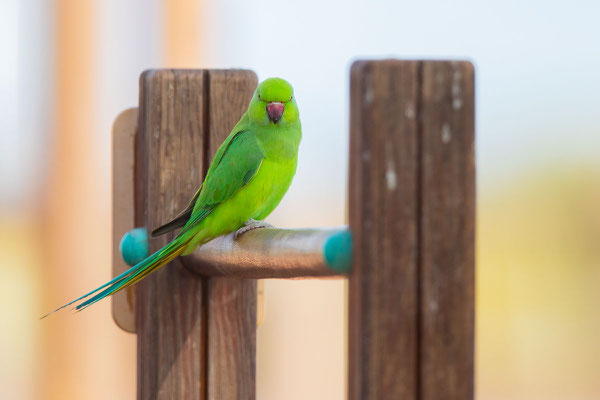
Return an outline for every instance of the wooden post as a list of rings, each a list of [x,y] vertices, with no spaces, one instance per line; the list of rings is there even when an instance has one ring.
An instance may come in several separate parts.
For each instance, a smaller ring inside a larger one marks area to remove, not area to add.
[[[412,399],[416,400],[455,399],[473,399],[474,303],[474,107],[473,67],[467,62],[415,61],[385,60],[358,62],[353,65],[351,73],[350,226],[354,236],[354,252],[349,291],[349,399]]]
[[[136,296],[136,329],[138,336],[138,399],[164,399],[168,398],[213,399],[254,398],[256,314],[256,282],[237,280],[233,278],[202,278],[186,269],[177,258],[166,267],[149,276],[138,285]],[[136,225],[153,228],[170,219],[183,209],[201,183],[211,156],[243,113],[256,85],[256,76],[250,71],[157,70],[144,72],[140,80],[140,98],[136,162]],[[155,251],[173,238],[172,234],[149,240],[150,252]]]
[[[420,390],[422,400],[447,399],[473,399],[474,378],[474,283],[475,261],[474,256],[475,204],[474,111],[474,72],[472,64],[465,62],[441,62],[427,61],[421,65],[422,87],[421,122],[420,187],[421,204],[420,219]]]
[[[353,265],[350,276],[349,289],[349,395],[350,400],[367,399],[417,399],[418,391],[418,253],[418,154],[416,113],[418,104],[418,62],[383,61],[354,63],[351,72],[351,125],[349,221],[354,241]]]
[[[208,278],[207,290],[208,336],[208,387],[207,400],[236,399],[255,399],[256,358],[257,288],[256,280],[244,280],[238,277]],[[245,111],[257,85],[257,77],[253,72],[238,70],[223,70],[221,71],[209,71],[208,80],[209,106],[208,122],[209,132],[208,153],[212,156]]]

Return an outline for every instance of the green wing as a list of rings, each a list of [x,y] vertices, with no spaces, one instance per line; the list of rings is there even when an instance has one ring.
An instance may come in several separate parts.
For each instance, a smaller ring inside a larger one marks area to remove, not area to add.
[[[248,117],[245,113],[229,135],[218,149],[212,161],[203,184],[197,191],[186,208],[171,221],[159,227],[152,232],[152,236],[158,236],[184,226],[194,217],[196,223],[210,213],[216,205],[234,193],[247,183],[256,172],[264,155],[255,140],[253,135],[246,128],[248,124]],[[202,192],[203,198],[198,201]],[[204,190],[207,185],[211,187]]]
[[[182,233],[190,229],[207,216],[215,207],[228,199],[244,186],[249,183],[256,174],[264,158],[264,154],[252,132],[248,130],[243,130],[229,137],[221,146],[215,156],[202,186],[190,218],[181,232]]]

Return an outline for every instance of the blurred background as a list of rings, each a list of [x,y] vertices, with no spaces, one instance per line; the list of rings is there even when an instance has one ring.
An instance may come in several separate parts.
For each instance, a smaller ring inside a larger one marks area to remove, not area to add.
[[[304,1],[300,2],[179,0],[5,1],[0,2],[0,124],[0,316],[0,391],[5,399],[130,399],[135,397],[135,337],[118,329],[111,319],[110,301],[104,301],[80,314],[60,313],[40,322],[38,316],[110,279],[110,128],[119,111],[138,105],[138,75],[146,68],[168,67],[219,68],[241,67],[255,70],[261,79],[279,75],[294,83],[305,132],[297,176],[287,196],[269,221],[282,227],[339,225],[345,223],[348,135],[348,73],[351,60],[361,57],[468,58],[476,66],[478,194],[476,392],[478,399],[600,399],[600,241],[600,47],[600,3],[592,1],[555,2],[546,0],[489,2],[467,1]],[[266,318],[258,333],[258,399],[344,399],[346,361],[344,283],[333,281],[266,281]]]

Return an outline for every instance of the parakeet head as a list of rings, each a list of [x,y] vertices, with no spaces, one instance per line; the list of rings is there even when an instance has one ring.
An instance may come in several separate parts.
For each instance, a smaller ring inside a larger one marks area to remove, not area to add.
[[[248,111],[249,117],[252,122],[257,125],[278,125],[282,126],[298,122],[299,118],[299,112],[294,95],[292,86],[286,81],[280,78],[269,78],[259,84],[250,103]]]

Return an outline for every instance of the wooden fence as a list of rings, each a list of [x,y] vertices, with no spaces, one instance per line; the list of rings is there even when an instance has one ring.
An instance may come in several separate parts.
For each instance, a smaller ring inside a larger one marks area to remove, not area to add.
[[[348,393],[349,399],[465,400],[473,398],[474,356],[474,217],[475,213],[474,114],[474,70],[468,61],[357,61],[351,68],[350,112],[349,227],[334,231],[261,229],[246,233],[237,240],[230,236],[217,239],[189,256],[179,258],[142,281],[136,288],[118,294],[113,301],[113,316],[121,328],[138,334],[138,399],[255,399],[257,278],[345,276],[344,262],[334,266],[322,248],[334,237],[352,238],[352,266],[349,274],[349,303]],[[141,75],[139,108],[126,111],[115,121],[113,139],[114,274],[126,268],[117,247],[122,235],[136,226],[155,228],[184,208],[203,178],[213,154],[244,111],[258,82],[254,72],[243,70],[151,70]],[[149,239],[149,252],[157,250],[174,236]]]

